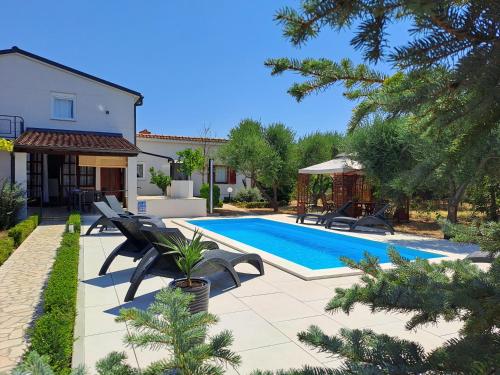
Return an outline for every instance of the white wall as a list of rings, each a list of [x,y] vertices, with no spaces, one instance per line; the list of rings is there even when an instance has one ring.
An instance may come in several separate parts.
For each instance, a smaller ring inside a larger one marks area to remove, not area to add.
[[[169,157],[175,160],[178,160],[177,152],[189,148],[201,148],[203,145],[199,142],[189,141],[171,140],[137,137],[137,147],[146,152]],[[138,185],[138,195],[158,195],[162,194],[159,188],[149,182],[151,177],[149,171],[151,167],[162,170],[167,174],[171,173],[167,158],[165,159],[142,153],[138,155],[137,163],[144,163],[144,178],[137,181]],[[230,185],[233,189],[232,197],[234,197],[235,192],[239,189],[243,188],[243,182],[244,176],[240,174],[236,174],[236,184],[217,184],[221,189],[221,198],[228,196],[227,189]],[[199,195],[200,188],[202,184],[202,174],[198,172],[194,172],[192,177],[193,183],[193,191],[195,196]],[[210,145],[210,154],[216,156],[220,144],[214,143]]]
[[[131,94],[102,84],[17,54],[0,55],[0,113],[6,115],[13,115],[22,116],[25,121],[25,127],[33,127],[57,129],[119,133],[132,142],[134,141],[134,104],[137,98]],[[76,121],[51,120],[51,91],[76,95]],[[104,113],[108,110],[109,114]]]

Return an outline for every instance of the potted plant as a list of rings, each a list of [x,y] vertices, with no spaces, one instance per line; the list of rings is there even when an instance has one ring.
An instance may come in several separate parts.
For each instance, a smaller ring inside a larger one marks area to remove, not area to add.
[[[149,171],[151,175],[150,183],[154,184],[159,188],[160,188],[164,195],[167,196],[167,190],[168,186],[170,186],[172,181],[171,177],[166,175],[161,171],[159,170],[155,170],[152,166],[149,170]]]
[[[183,237],[164,238],[164,243],[172,250],[168,253],[176,255],[175,262],[185,277],[176,279],[169,283],[169,287],[174,288],[178,288],[185,292],[193,295],[194,297],[190,304],[190,309],[191,313],[203,311],[208,311],[208,307],[210,290],[210,280],[203,278],[195,278],[191,276],[194,268],[203,258],[203,254],[208,248],[206,242],[202,241],[202,235],[199,231],[195,231],[192,240],[188,240]]]

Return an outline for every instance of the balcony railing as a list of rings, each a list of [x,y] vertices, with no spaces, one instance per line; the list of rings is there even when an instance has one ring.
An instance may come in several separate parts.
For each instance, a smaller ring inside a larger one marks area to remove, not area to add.
[[[0,138],[15,139],[24,132],[24,120],[21,116],[5,115],[0,115]]]

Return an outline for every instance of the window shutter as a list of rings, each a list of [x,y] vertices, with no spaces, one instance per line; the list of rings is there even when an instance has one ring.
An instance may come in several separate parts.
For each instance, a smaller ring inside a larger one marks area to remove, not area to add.
[[[228,182],[230,184],[236,184],[236,171],[230,168],[228,168],[229,175]]]

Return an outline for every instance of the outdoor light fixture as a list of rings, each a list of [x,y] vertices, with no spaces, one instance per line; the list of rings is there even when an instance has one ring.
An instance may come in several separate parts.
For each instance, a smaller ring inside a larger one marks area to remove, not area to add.
[[[229,203],[231,200],[231,193],[233,192],[233,188],[232,187],[228,187],[227,190]]]

